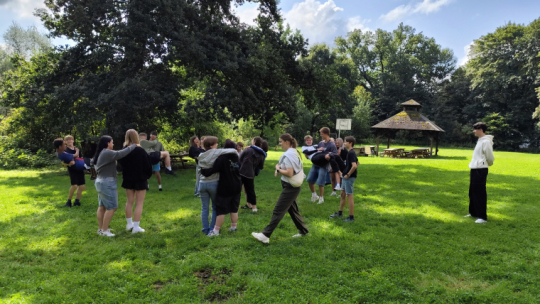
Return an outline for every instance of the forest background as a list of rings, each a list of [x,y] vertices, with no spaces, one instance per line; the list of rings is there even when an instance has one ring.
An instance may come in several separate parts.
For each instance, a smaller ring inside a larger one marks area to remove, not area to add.
[[[475,40],[470,48],[468,63],[458,67],[454,53],[410,26],[401,23],[394,31],[356,29],[335,40],[335,45],[319,44],[310,45],[300,31],[292,29],[284,23],[276,0],[257,1],[259,14],[254,25],[243,24],[232,10],[248,0],[227,1],[205,0],[188,2],[132,1],[107,1],[46,0],[47,8],[35,11],[49,32],[46,36],[34,27],[24,28],[14,23],[4,34],[5,46],[0,49],[0,161],[4,167],[28,166],[37,167],[48,165],[53,139],[68,134],[74,135],[77,142],[92,141],[105,134],[111,135],[119,145],[126,130],[132,128],[142,131],[157,130],[167,149],[173,152],[186,150],[190,136],[217,135],[222,142],[227,138],[247,142],[252,136],[263,136],[273,145],[281,133],[288,132],[300,140],[307,134],[316,135],[321,126],[329,126],[334,133],[336,118],[352,118],[352,130],[341,132],[342,136],[354,135],[359,142],[373,142],[371,126],[401,111],[399,104],[412,98],[423,105],[422,113],[446,131],[440,141],[446,146],[472,146],[475,140],[470,131],[472,123],[484,120],[490,127],[490,133],[496,136],[495,148],[499,150],[537,152],[540,146],[539,70],[540,66],[540,18],[528,24],[507,23]],[[402,131],[396,134],[396,142],[416,143],[425,141],[420,133]],[[75,42],[70,46],[53,46],[50,38],[63,37]]]

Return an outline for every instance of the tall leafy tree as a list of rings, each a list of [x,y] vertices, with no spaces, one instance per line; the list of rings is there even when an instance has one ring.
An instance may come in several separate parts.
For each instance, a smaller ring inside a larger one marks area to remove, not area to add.
[[[256,29],[242,24],[232,12],[232,5],[241,5],[245,0],[230,1],[212,0],[187,1],[105,0],[46,0],[50,12],[43,10],[38,13],[53,36],[64,36],[75,41],[76,45],[63,50],[54,78],[44,86],[54,101],[68,101],[79,106],[78,114],[96,121],[105,120],[105,132],[120,137],[127,128],[156,126],[156,117],[178,123],[178,109],[209,119],[217,117],[254,117],[261,121],[267,121],[291,102],[295,77],[290,77],[296,70],[294,59],[303,52],[305,42],[301,36],[288,34],[278,24],[280,18],[275,0],[257,1],[260,10],[259,25]],[[193,87],[202,94],[183,103],[185,92],[193,91]]]
[[[385,119],[395,114],[400,110],[398,104],[412,98],[423,104],[428,114],[436,92],[437,84],[450,74],[454,70],[456,61],[451,50],[442,48],[435,40],[415,31],[412,27],[401,24],[392,33],[380,29],[374,32],[363,32],[357,29],[349,33],[345,38],[339,36],[336,40],[337,49],[340,55],[351,60],[358,72],[360,85],[364,87],[376,101],[374,113],[379,120]]]
[[[473,101],[484,109],[485,117],[477,117],[479,120],[485,118],[498,123],[498,132],[503,137],[499,139],[498,148],[513,150],[518,149],[520,145],[525,143],[538,146],[538,133],[535,128],[536,121],[532,116],[538,104],[535,89],[539,85],[540,41],[540,18],[527,25],[521,25],[509,23],[499,28],[494,32],[481,37],[474,42],[471,53],[471,59],[467,65],[467,70],[472,77],[472,85],[479,93]]]

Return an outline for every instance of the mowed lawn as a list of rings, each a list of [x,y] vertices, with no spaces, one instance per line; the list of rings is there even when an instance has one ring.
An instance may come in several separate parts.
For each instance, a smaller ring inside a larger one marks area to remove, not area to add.
[[[468,212],[469,161],[473,150],[441,148],[439,157],[428,159],[397,159],[361,157],[355,189],[355,222],[349,223],[328,218],[338,207],[338,199],[330,196],[330,186],[326,187],[325,204],[312,204],[307,183],[303,186],[299,201],[300,210],[310,230],[309,236],[301,238],[290,238],[297,232],[289,216],[284,218],[268,244],[257,242],[250,233],[261,231],[270,220],[273,206],[280,192],[280,181],[272,173],[281,152],[270,152],[265,169],[255,181],[259,202],[259,214],[241,210],[237,234],[229,234],[230,220],[226,219],[221,236],[209,239],[201,234],[200,201],[193,196],[195,169],[177,170],[178,178],[163,175],[164,192],[158,192],[154,177],[146,199],[141,226],[147,230],[144,234],[133,235],[125,231],[124,207],[125,191],[119,187],[120,206],[111,224],[115,238],[98,237],[96,220],[97,194],[89,178],[81,207],[63,208],[70,180],[62,169],[55,171],[0,171],[0,301],[8,303],[189,303],[212,302],[250,303],[540,303],[540,192],[540,155],[495,152],[496,160],[488,175],[488,224],[475,224],[473,218],[463,218]],[[306,175],[311,164],[305,160]]]

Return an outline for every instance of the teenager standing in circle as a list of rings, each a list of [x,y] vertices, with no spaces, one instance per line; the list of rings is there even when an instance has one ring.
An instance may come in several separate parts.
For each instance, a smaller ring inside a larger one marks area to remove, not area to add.
[[[119,161],[123,169],[123,179],[122,186],[126,191],[127,199],[125,209],[125,214],[127,223],[126,230],[135,234],[146,231],[140,227],[140,223],[146,191],[148,187],[148,180],[152,175],[152,167],[148,155],[144,149],[140,147],[136,147],[131,153]],[[136,130],[131,129],[126,132],[124,145],[124,149],[134,144],[139,144],[139,136]],[[135,212],[133,212],[133,206],[135,202]]]
[[[217,190],[215,208],[216,206],[216,221],[213,230],[209,232],[208,237],[218,236],[225,219],[225,215],[230,214],[231,222],[231,226],[228,231],[233,232],[237,231],[238,214],[242,185],[239,173],[239,160],[238,153],[228,153],[218,157],[211,168],[201,170],[202,175],[209,176],[217,172],[219,173],[219,178]],[[227,139],[224,146],[224,150],[237,150],[236,144],[232,141]]]
[[[218,143],[218,138],[213,136],[206,136],[203,142],[205,152],[200,154],[198,159],[199,161],[197,172],[200,176],[199,190],[201,202],[201,219],[203,227],[202,232],[207,236],[213,229],[216,222],[216,198],[220,173],[216,172],[208,176],[201,175],[201,170],[204,169],[212,168],[216,160],[223,154],[238,154],[235,149],[217,149]],[[208,220],[210,204],[210,199],[212,202],[212,214],[210,224]]]
[[[132,145],[120,151],[114,151],[113,139],[109,136],[102,136],[99,141],[97,149],[93,161],[97,174],[97,178],[95,181],[95,185],[98,195],[99,205],[97,211],[98,227],[98,234],[110,237],[116,236],[110,232],[109,225],[112,218],[118,206],[117,179],[117,173],[116,166],[117,160],[121,159],[133,151],[138,145]]]
[[[194,136],[190,138],[190,146],[189,151],[188,153],[190,158],[194,159],[196,162],[196,166],[198,166],[198,158],[201,153],[205,152],[205,151],[202,147],[201,149],[201,144],[198,137]],[[200,196],[199,191],[199,180],[200,182],[199,174],[197,174],[197,167],[196,170],[196,180],[194,196],[198,197]]]
[[[243,209],[252,209],[253,212],[257,212],[257,199],[254,187],[254,179],[258,174],[258,172],[264,168],[264,162],[267,156],[266,152],[261,147],[263,143],[263,139],[260,137],[255,137],[252,141],[252,145],[244,150],[240,155],[239,161],[240,163],[240,174],[246,195],[247,205],[240,207]]]
[[[298,206],[296,200],[301,190],[301,187],[294,187],[289,183],[289,179],[297,174],[302,174],[303,170],[303,166],[300,153],[296,150],[297,146],[296,140],[289,134],[282,134],[279,139],[280,146],[285,152],[280,158],[276,167],[276,171],[275,175],[281,174],[281,183],[283,189],[275,206],[271,220],[268,226],[260,233],[253,232],[252,235],[258,240],[264,243],[269,243],[269,239],[273,232],[287,212],[288,212],[299,232],[298,234],[293,235],[293,237],[300,237],[306,235],[308,231],[299,212]]]

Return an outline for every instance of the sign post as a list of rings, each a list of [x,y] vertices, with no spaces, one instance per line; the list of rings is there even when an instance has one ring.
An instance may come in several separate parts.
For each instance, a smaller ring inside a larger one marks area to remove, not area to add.
[[[338,131],[338,138],[340,138],[340,131],[343,130],[351,130],[351,123],[352,119],[337,119],[336,124],[336,128]]]

